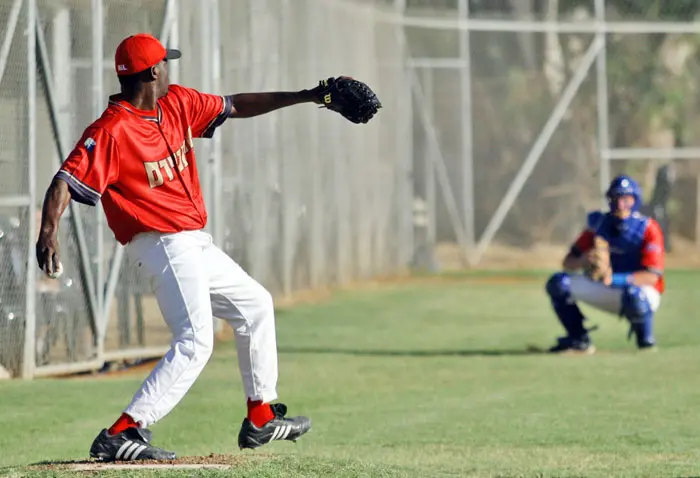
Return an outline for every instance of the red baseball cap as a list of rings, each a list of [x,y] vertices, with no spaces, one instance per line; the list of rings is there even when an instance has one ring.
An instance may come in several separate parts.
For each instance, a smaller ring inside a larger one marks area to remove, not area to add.
[[[181,51],[174,49],[166,49],[160,41],[152,35],[144,33],[140,33],[128,37],[123,40],[116,49],[115,60],[115,68],[118,76],[130,75],[146,70],[164,60],[172,60],[181,58]]]

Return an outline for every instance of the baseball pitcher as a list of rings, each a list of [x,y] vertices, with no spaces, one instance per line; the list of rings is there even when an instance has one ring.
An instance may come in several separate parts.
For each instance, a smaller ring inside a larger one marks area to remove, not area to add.
[[[664,243],[662,230],[657,222],[652,218],[641,215],[638,211],[642,203],[642,193],[637,183],[630,176],[622,175],[613,179],[606,193],[610,212],[595,211],[588,214],[586,227],[572,246],[563,263],[564,272],[559,272],[551,276],[545,286],[555,312],[566,332],[549,351],[554,352],[572,351],[592,354],[595,350],[584,324],[585,318],[576,302],[581,301],[601,310],[627,318],[631,326],[630,334],[634,334],[639,349],[654,347],[653,324],[654,315],[659,306],[664,289]]]
[[[214,316],[226,320],[234,330],[240,371],[247,399],[247,413],[237,438],[240,448],[255,448],[276,440],[296,440],[310,430],[311,422],[307,417],[286,417],[286,405],[275,402],[278,371],[274,309],[271,294],[212,242],[212,237],[203,231],[208,218],[201,191],[193,138],[209,138],[229,118],[249,118],[301,103],[317,103],[356,123],[367,123],[382,105],[368,86],[349,77],[329,78],[312,89],[293,92],[244,93],[225,96],[206,94],[182,86],[169,85],[167,62],[180,58],[179,50],[168,50],[153,36],[139,33],[123,40],[115,52],[115,67],[122,93],[111,97],[105,112],[86,130],[53,179],[45,198],[36,250],[38,265],[50,278],[62,273],[57,235],[60,218],[71,199],[90,206],[101,202],[109,225],[119,243],[125,245],[128,257],[148,276],[154,279],[156,300],[173,336],[170,349],[155,367],[113,426],[102,430],[91,445],[90,456],[104,461],[153,459],[162,460],[175,459],[175,453],[152,446],[149,426],[166,416],[187,393],[212,355],[214,340]]]

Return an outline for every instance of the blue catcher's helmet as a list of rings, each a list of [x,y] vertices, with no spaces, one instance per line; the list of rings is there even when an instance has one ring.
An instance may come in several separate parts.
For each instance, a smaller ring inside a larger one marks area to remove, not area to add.
[[[636,181],[629,176],[625,175],[619,175],[612,180],[606,194],[611,210],[613,212],[615,207],[614,200],[615,198],[623,195],[632,195],[636,201],[631,211],[638,211],[642,205],[642,192],[641,188]]]

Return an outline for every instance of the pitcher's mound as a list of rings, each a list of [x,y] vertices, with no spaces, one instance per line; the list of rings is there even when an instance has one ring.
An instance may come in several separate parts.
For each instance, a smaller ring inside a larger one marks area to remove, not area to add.
[[[152,469],[156,470],[163,469],[227,469],[239,465],[245,461],[245,457],[239,456],[216,454],[211,454],[207,456],[187,456],[178,458],[175,460],[159,461],[151,460],[141,460],[133,462],[102,462],[94,460],[49,462],[37,463],[36,466],[46,469],[58,470],[85,471],[130,470],[135,470]]]

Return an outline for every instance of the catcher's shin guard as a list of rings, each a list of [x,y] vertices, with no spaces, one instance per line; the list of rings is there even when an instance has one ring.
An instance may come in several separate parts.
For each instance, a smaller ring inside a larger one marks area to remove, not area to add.
[[[622,297],[622,314],[631,324],[631,332],[635,335],[638,348],[647,348],[655,345],[655,340],[653,336],[653,322],[654,314],[650,303],[643,290],[636,286],[629,286],[624,289]]]
[[[570,288],[571,282],[569,275],[563,272],[559,272],[551,276],[546,284],[546,290],[550,298],[552,305],[557,316],[567,333],[569,337],[588,340],[588,335],[583,323],[585,318],[578,306],[573,299]]]

